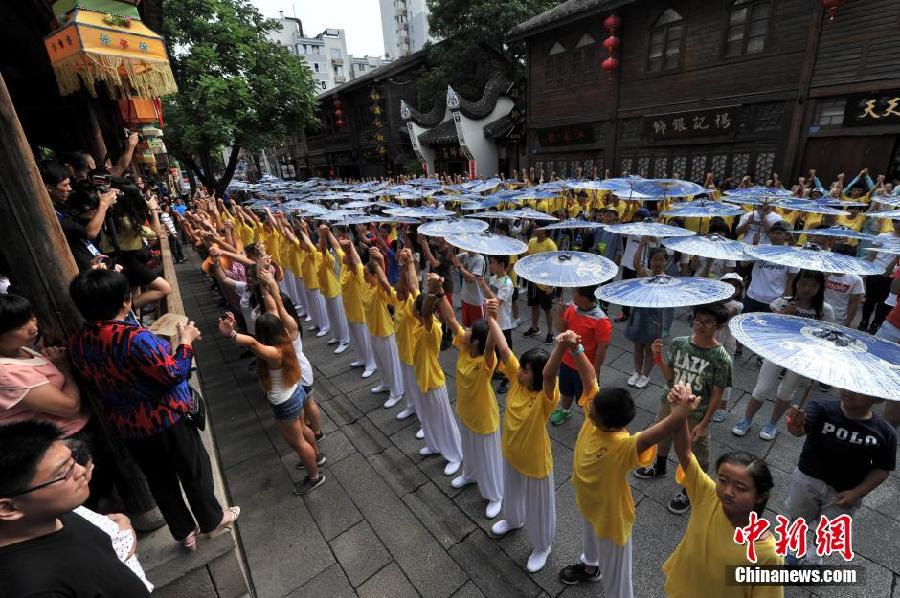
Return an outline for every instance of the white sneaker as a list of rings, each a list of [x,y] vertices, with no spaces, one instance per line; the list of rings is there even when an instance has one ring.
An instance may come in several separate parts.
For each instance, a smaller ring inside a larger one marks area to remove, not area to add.
[[[393,407],[402,400],[402,395],[394,397],[394,396],[389,397],[387,401],[383,405],[384,409],[389,409]]]
[[[459,470],[461,466],[461,462],[448,461],[445,467],[443,472],[445,476],[450,476],[456,474]]]
[[[468,478],[464,475],[460,475],[452,480],[450,486],[457,489],[462,488],[475,482],[475,478]]]
[[[627,381],[627,385],[631,386],[635,386],[638,380],[641,376],[638,372],[634,372],[628,379]]]
[[[336,349],[334,350],[334,354],[340,354],[347,350],[349,346],[349,344],[344,343],[340,343]]]
[[[492,534],[498,537],[502,537],[507,533],[515,529],[518,529],[522,526],[512,527],[506,519],[496,522],[491,528]]]
[[[486,507],[485,514],[486,519],[492,519],[496,517],[500,512],[502,507],[502,500],[497,500],[495,501],[489,501]]]
[[[417,439],[424,439],[424,432],[421,428],[416,432],[415,437]]]
[[[551,551],[551,547],[544,550],[532,552],[528,560],[527,569],[530,573],[534,573],[542,569],[545,565],[548,557]]]
[[[329,333],[331,331],[330,330],[326,328],[321,330],[315,335],[317,338],[322,337]]]
[[[372,376],[376,370],[374,369],[370,370],[366,370],[365,369],[361,377],[364,379],[366,379]]]
[[[408,407],[400,411],[396,416],[396,420],[404,420],[409,417],[415,414],[415,410]]]
[[[378,394],[382,393],[390,391],[389,390],[389,388],[383,384],[379,384],[371,389],[371,393],[374,394]]]
[[[303,322],[310,322],[312,319],[310,315],[308,313],[304,318]],[[310,330],[313,330],[315,328],[310,328]]]
[[[438,452],[429,448],[430,447],[424,446],[426,447],[421,448],[419,452],[420,456],[429,456],[433,455],[438,454]]]
[[[339,340],[335,338],[331,338],[327,343],[329,345],[337,344],[339,341]]]
[[[643,389],[648,385],[650,380],[648,376],[641,375],[637,380],[634,385],[637,388]]]

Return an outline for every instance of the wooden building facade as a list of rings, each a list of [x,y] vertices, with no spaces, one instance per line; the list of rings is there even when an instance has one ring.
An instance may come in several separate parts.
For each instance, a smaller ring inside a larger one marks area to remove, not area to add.
[[[652,177],[675,176],[700,182],[709,171],[717,181],[749,175],[763,183],[777,173],[785,184],[812,166],[829,181],[839,172],[855,173],[864,166],[898,176],[898,155],[900,70],[896,66],[900,37],[895,34],[900,20],[900,3],[890,0],[847,3],[830,22],[816,0],[570,0],[515,27],[507,37],[525,42],[528,67],[528,146],[531,165],[544,176],[574,176],[580,167],[585,176],[628,172]],[[611,34],[603,27],[606,17],[618,15],[616,66],[608,75],[600,66],[609,55],[602,42]]]

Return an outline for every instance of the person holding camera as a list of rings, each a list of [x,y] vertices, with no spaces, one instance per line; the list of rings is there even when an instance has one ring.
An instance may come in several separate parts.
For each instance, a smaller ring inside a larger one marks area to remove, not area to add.
[[[184,418],[191,411],[193,400],[189,384],[193,354],[192,343],[200,337],[200,331],[191,323],[178,327],[176,348],[140,325],[126,319],[133,306],[129,282],[124,274],[103,268],[84,271],[70,285],[69,294],[85,321],[81,330],[69,340],[69,356],[86,389],[99,399],[105,418],[121,437],[142,471],[173,537],[188,550],[194,551],[200,533],[210,538],[230,528],[240,513],[239,507],[222,508],[215,495],[210,460],[197,429]],[[185,505],[182,488],[190,506]]]

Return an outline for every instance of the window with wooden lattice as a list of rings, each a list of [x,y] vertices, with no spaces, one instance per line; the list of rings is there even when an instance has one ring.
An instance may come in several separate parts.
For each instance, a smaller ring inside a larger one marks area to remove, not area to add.
[[[678,155],[673,158],[672,167],[672,178],[683,178],[688,177],[687,169],[687,157],[684,155]]]
[[[693,155],[691,162],[690,180],[697,182],[701,182],[705,180],[707,156],[705,155]]]
[[[765,184],[766,180],[771,178],[774,168],[775,156],[775,152],[761,152],[756,155],[754,174],[754,179],[760,184]]]
[[[714,154],[711,159],[710,170],[712,173],[715,181],[720,181],[724,179],[728,156],[725,154]]]
[[[732,159],[731,176],[739,181],[744,175],[749,174],[750,158],[750,153],[735,153]]]
[[[654,157],[653,170],[653,177],[658,178],[665,178],[667,174],[666,169],[668,161],[668,156],[664,155]]]

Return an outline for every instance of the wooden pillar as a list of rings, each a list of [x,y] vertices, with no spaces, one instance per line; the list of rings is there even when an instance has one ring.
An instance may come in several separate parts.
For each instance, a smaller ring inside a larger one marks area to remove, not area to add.
[[[69,282],[79,273],[61,228],[54,208],[42,181],[4,80],[0,74],[0,198],[0,245],[9,265],[16,290],[32,299],[44,338],[48,344],[64,345],[67,338],[81,327],[82,320],[68,293]],[[119,494],[130,514],[140,516],[134,522],[137,529],[151,527],[160,519],[143,476],[115,431],[111,430],[102,416],[102,408],[96,397],[86,397],[85,402],[90,409],[100,437],[95,438],[113,458],[112,468]]]

